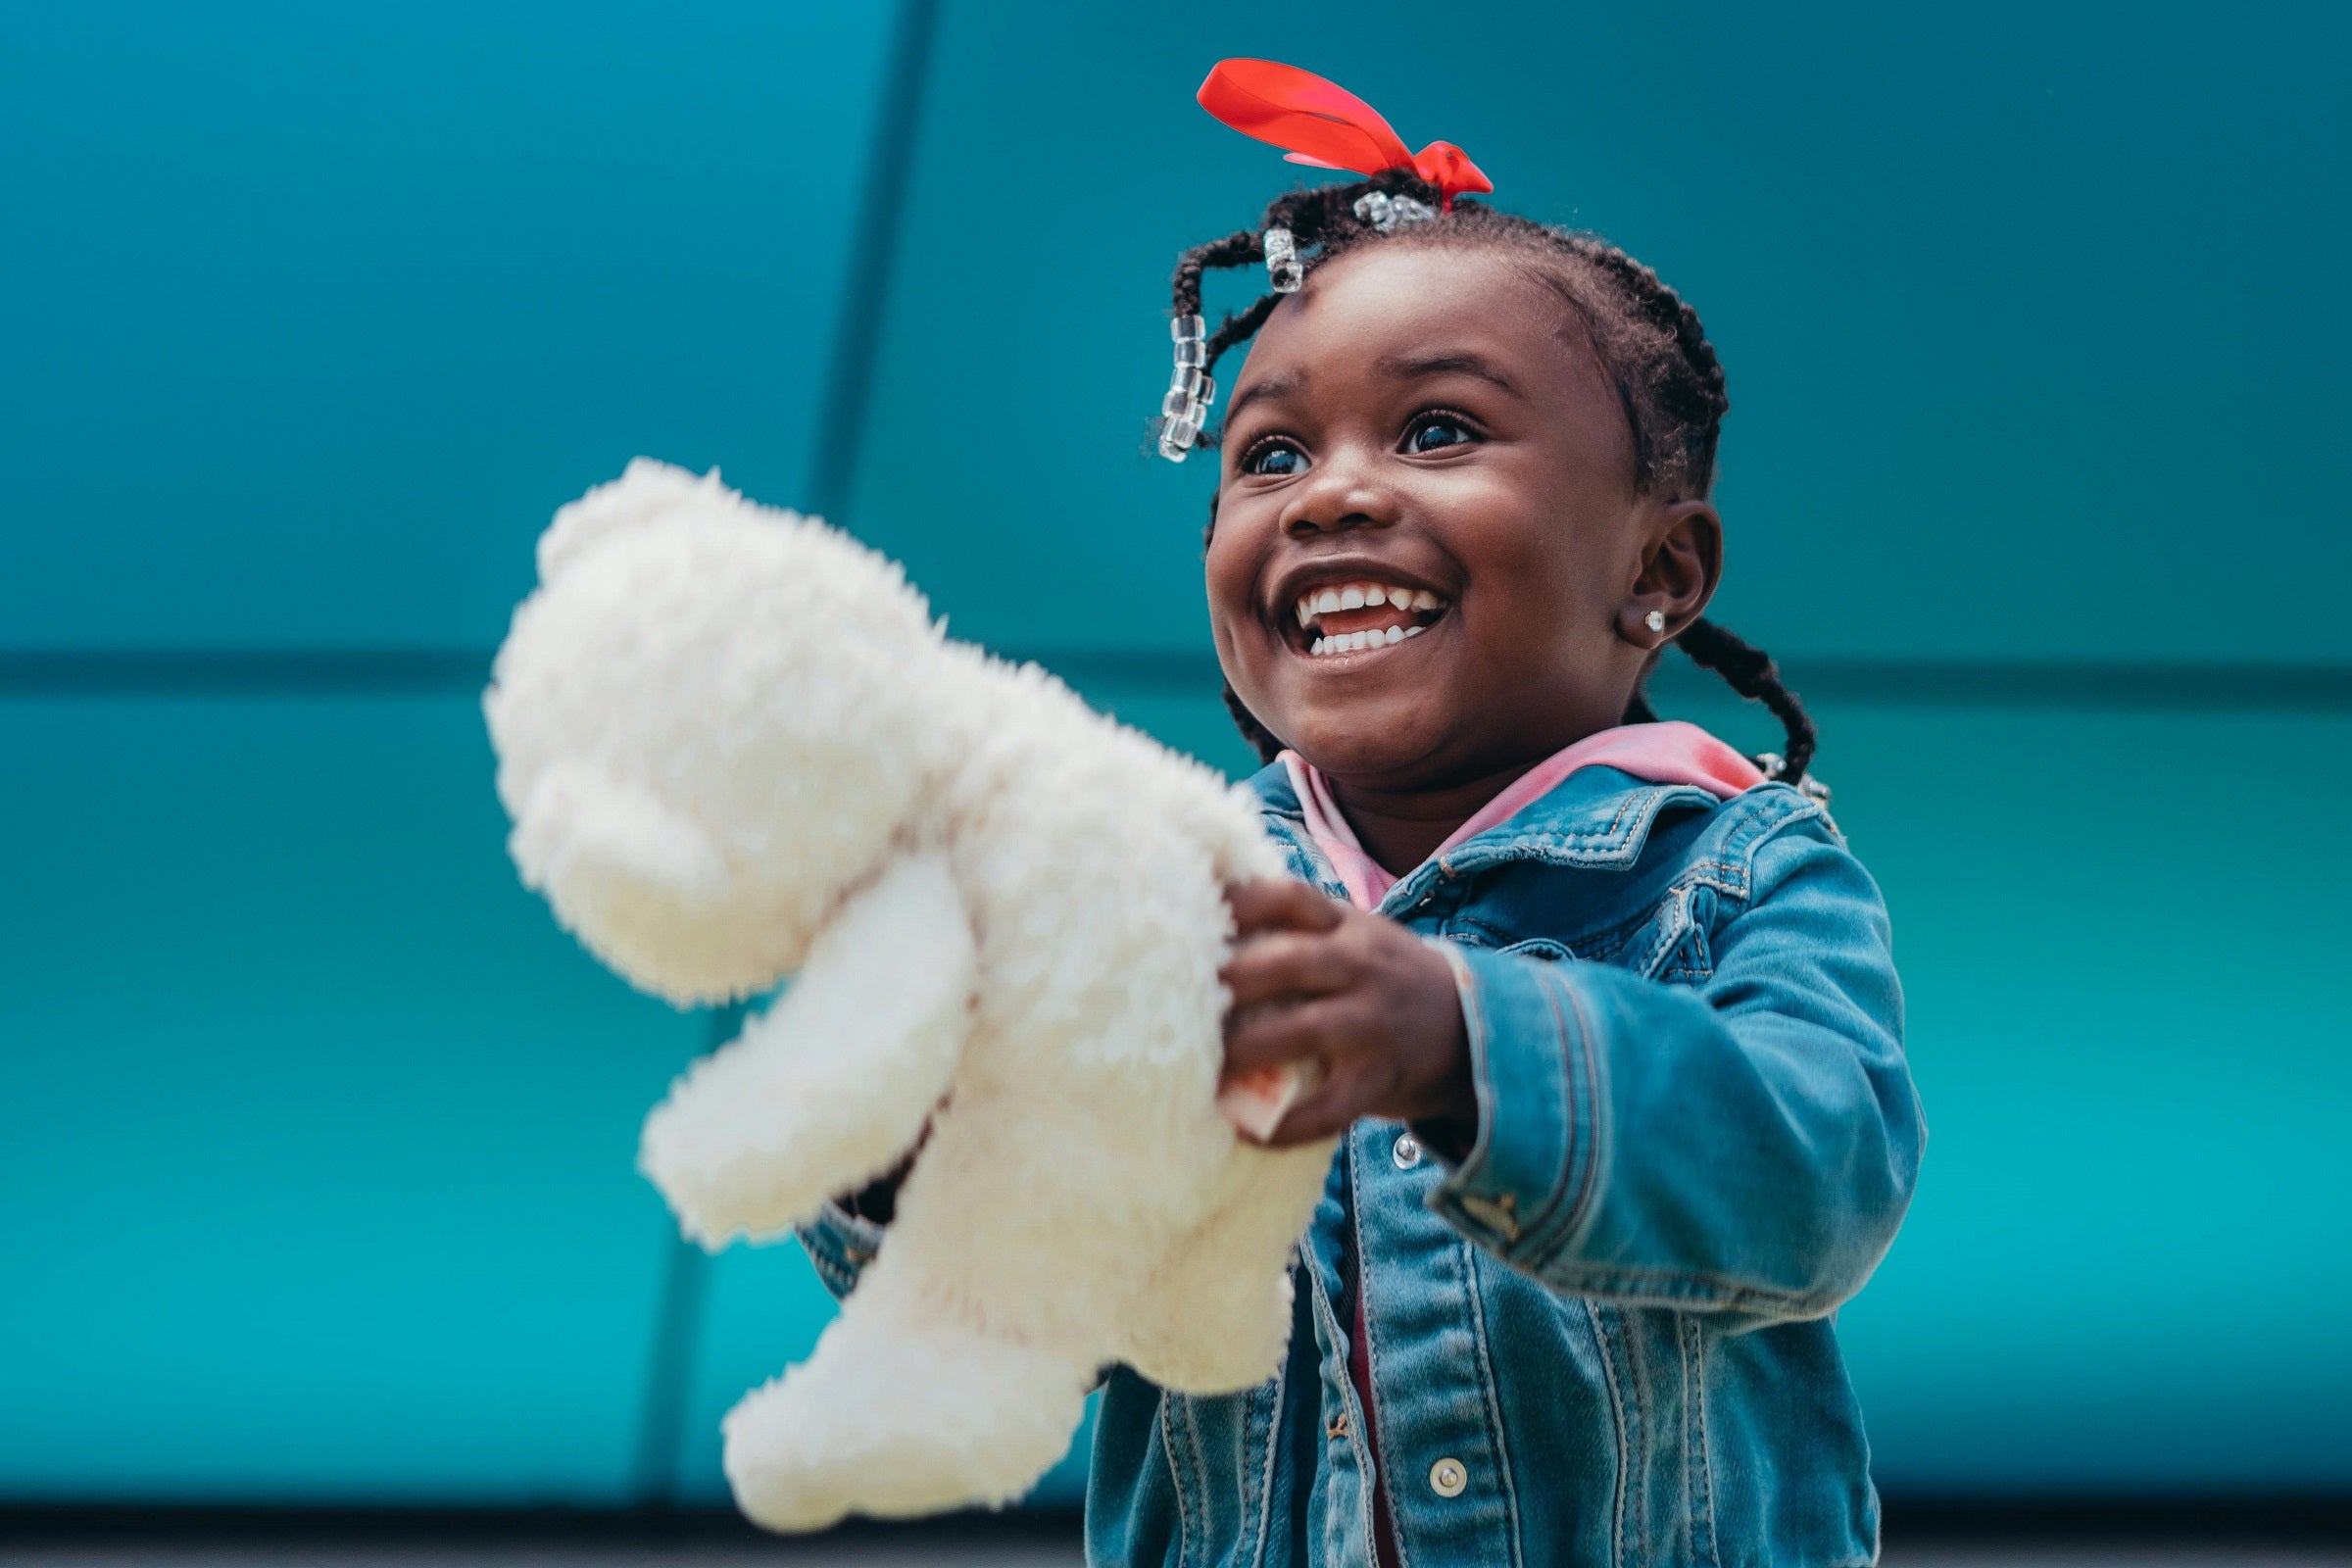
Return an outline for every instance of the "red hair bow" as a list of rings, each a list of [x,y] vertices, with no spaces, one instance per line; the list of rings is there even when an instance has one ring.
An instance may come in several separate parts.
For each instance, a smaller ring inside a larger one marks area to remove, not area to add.
[[[1449,209],[1456,194],[1492,191],[1492,183],[1457,145],[1436,140],[1414,155],[1387,122],[1370,105],[1328,80],[1294,67],[1264,60],[1229,59],[1216,63],[1198,92],[1198,101],[1216,119],[1247,135],[1286,149],[1287,161],[1369,175],[1390,170],[1406,169],[1440,189],[1442,209]]]

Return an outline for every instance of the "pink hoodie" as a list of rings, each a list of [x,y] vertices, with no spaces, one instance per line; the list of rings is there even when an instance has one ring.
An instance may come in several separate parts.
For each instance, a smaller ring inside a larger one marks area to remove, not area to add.
[[[1754,762],[1699,727],[1681,720],[1621,726],[1597,732],[1555,753],[1501,791],[1432,853],[1431,859],[1510,818],[1585,766],[1608,766],[1652,783],[1694,785],[1727,800],[1766,780]],[[1305,828],[1337,871],[1351,900],[1359,908],[1374,909],[1398,879],[1372,859],[1338,808],[1321,774],[1295,753],[1286,751],[1280,757],[1302,808]]]

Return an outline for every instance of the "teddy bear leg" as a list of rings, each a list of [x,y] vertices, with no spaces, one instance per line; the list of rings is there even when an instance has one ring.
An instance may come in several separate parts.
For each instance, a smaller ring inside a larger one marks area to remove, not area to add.
[[[976,961],[969,921],[944,856],[934,854],[903,858],[845,905],[815,941],[792,989],[734,1042],[694,1065],[644,1124],[639,1164],[669,1203],[688,1236],[715,1250],[737,1235],[769,1240],[814,1213],[826,1197],[870,1181],[906,1154],[946,1091],[970,1029]]]
[[[1227,1393],[1255,1386],[1276,1374],[1293,1319],[1292,1248],[1307,1224],[1331,1160],[1333,1143],[1248,1155],[1237,1173],[1243,1187],[1168,1251],[1125,1320],[1122,1360],[1155,1385],[1188,1393]]]
[[[723,1420],[724,1467],[739,1506],[755,1523],[777,1532],[818,1530],[853,1512],[897,1518],[972,1505],[1000,1506],[1023,1495],[1063,1455],[1082,1417],[1084,1397],[1097,1370],[1056,1352],[973,1334],[930,1312],[915,1313],[869,1296],[878,1281],[869,1277],[805,1362],[745,1396]]]

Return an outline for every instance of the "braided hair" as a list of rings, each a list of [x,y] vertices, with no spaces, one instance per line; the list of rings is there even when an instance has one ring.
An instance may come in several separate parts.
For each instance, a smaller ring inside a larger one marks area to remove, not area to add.
[[[1696,314],[1648,268],[1598,236],[1546,225],[1460,197],[1436,218],[1382,229],[1356,213],[1357,202],[1375,193],[1437,205],[1440,193],[1409,171],[1393,169],[1361,181],[1285,193],[1268,205],[1257,228],[1239,230],[1185,251],[1172,279],[1174,315],[1200,315],[1204,273],[1263,262],[1266,229],[1291,230],[1304,273],[1372,243],[1514,251],[1539,263],[1539,275],[1578,315],[1616,392],[1632,435],[1637,495],[1706,496],[1713,483],[1719,425],[1729,406],[1724,370]],[[1769,776],[1801,785],[1817,745],[1817,728],[1769,655],[1710,620],[1698,617],[1680,631],[1674,641],[1694,663],[1721,676],[1739,696],[1764,704],[1785,727],[1786,751],[1758,759]],[[1271,292],[1225,318],[1205,338],[1206,368],[1259,329],[1285,296]],[[1223,698],[1239,729],[1263,760],[1271,761],[1283,745],[1246,707],[1227,682]],[[1639,685],[1624,715],[1627,722],[1651,721],[1657,715]],[[1214,532],[1216,503],[1211,495],[1208,532]],[[1215,433],[1203,430],[1200,444],[1214,447]]]

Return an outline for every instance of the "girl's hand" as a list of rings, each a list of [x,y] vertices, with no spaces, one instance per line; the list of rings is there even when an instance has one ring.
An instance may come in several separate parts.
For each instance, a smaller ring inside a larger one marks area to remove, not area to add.
[[[1334,901],[1301,881],[1263,878],[1227,889],[1237,927],[1237,946],[1221,976],[1233,996],[1225,1031],[1225,1078],[1302,1060],[1321,1066],[1320,1083],[1291,1106],[1265,1142],[1280,1148],[1331,1136],[1366,1115],[1431,1124],[1441,1147],[1466,1151],[1475,1139],[1477,1108],[1466,1032],[1450,964],[1428,944],[1388,919]]]

